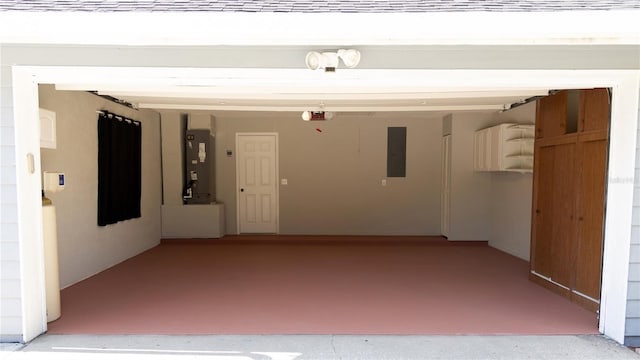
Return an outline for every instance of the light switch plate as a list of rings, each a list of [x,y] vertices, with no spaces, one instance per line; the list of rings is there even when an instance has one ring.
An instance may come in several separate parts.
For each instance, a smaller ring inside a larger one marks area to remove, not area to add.
[[[388,185],[387,184],[387,179],[382,179],[381,181],[381,185],[384,186]]]
[[[281,185],[288,185],[288,179],[281,179]]]

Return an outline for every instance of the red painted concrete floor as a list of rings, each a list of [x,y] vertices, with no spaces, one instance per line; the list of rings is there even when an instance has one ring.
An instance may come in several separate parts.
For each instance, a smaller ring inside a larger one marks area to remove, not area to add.
[[[350,238],[290,237],[263,238],[233,237],[205,242],[175,241],[165,243],[62,291],[62,317],[49,324],[49,334],[591,334],[598,333],[596,315],[527,280],[528,263],[483,244],[448,245],[447,241],[424,238]]]

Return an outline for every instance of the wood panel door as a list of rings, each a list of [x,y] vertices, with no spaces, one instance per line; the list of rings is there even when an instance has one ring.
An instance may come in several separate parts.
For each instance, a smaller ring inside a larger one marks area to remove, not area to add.
[[[585,90],[580,92],[580,96],[579,127],[579,131],[586,132],[597,130],[607,130],[610,117],[610,101],[608,89],[600,88],[595,89]]]
[[[552,204],[553,208],[552,233],[552,270],[551,279],[561,284],[570,284],[572,277],[574,263],[572,254],[575,247],[576,237],[575,208],[575,144],[569,143],[554,146],[553,177],[553,184],[552,188],[547,190],[552,194],[553,200]]]
[[[607,163],[608,133],[610,107],[608,89],[590,89],[572,93],[573,100],[577,94],[580,100],[567,102],[567,92],[560,92],[538,102],[535,149],[531,255],[531,279],[595,312],[598,308],[600,299]],[[568,133],[566,116],[577,113],[577,129],[572,126],[574,133]]]
[[[541,146],[535,148],[534,169],[534,185],[532,231],[531,270],[536,273],[545,277],[551,278],[553,270],[552,259],[552,237],[554,205],[552,194],[549,190],[553,188],[553,177],[554,159],[555,150],[553,146]]]
[[[536,138],[549,138],[566,134],[567,124],[568,91],[561,91],[557,93],[538,100],[536,112]]]
[[[571,284],[574,264],[573,257],[576,239],[575,204],[576,193],[575,182],[575,142],[568,143],[552,144],[537,147],[536,161],[537,165],[534,182],[537,188],[537,195],[534,201],[534,221],[535,227],[532,268],[534,272],[559,284]]]
[[[577,210],[578,241],[576,245],[576,269],[573,285],[575,300],[590,309],[597,310],[600,297],[602,264],[606,186],[607,159],[608,149],[608,131],[610,116],[610,100],[608,90],[600,88],[580,91],[579,135],[578,139],[577,156],[579,169]]]
[[[576,247],[576,261],[575,278],[573,284],[574,291],[590,303],[597,308],[597,302],[600,298],[604,219],[604,207],[606,180],[607,158],[607,148],[608,142],[605,134],[604,138],[587,138],[578,142],[578,156],[581,160],[580,166],[577,214],[578,236]]]

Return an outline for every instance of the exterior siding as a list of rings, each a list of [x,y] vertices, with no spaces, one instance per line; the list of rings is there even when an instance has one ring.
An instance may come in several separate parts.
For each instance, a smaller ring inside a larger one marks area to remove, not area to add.
[[[491,1],[469,0],[465,1],[417,0],[405,0],[401,1],[385,0],[363,0],[325,1],[320,6],[314,2],[303,0],[289,0],[271,1],[259,0],[239,2],[235,0],[182,1],[116,0],[105,1],[103,0],[83,1],[39,0],[32,0],[28,2],[12,0],[0,0],[0,9],[5,10],[30,11],[98,11],[102,12],[129,11],[147,12],[152,11],[164,11],[183,12],[187,11],[232,12],[284,12],[307,13],[327,12],[340,13],[363,13],[406,12],[411,13],[422,12],[506,11],[519,12],[546,11],[635,9],[639,7],[638,2],[633,0],[583,0],[579,2],[569,1],[531,0],[525,2],[497,0]]]
[[[627,319],[625,329],[625,344],[631,346],[640,346],[640,143],[638,141],[636,153],[636,165],[633,204],[632,235],[630,253],[629,278],[627,301]],[[640,108],[638,115],[640,123]],[[640,140],[640,129],[638,135]]]
[[[17,208],[17,199],[13,117],[11,83],[11,68],[3,64],[0,68],[0,161],[0,293],[0,341],[7,342],[21,341],[22,337],[21,293],[20,280],[20,249],[18,239]],[[3,51],[0,47],[0,59]]]

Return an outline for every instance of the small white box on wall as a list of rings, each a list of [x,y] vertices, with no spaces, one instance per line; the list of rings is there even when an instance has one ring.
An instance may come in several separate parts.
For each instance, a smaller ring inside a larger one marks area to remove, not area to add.
[[[56,172],[49,172],[45,171],[43,174],[43,189],[47,192],[51,193],[58,192],[64,190],[65,186],[65,177],[64,173]]]
[[[56,112],[40,108],[39,110],[40,124],[40,148],[56,149],[57,145],[56,138]]]

